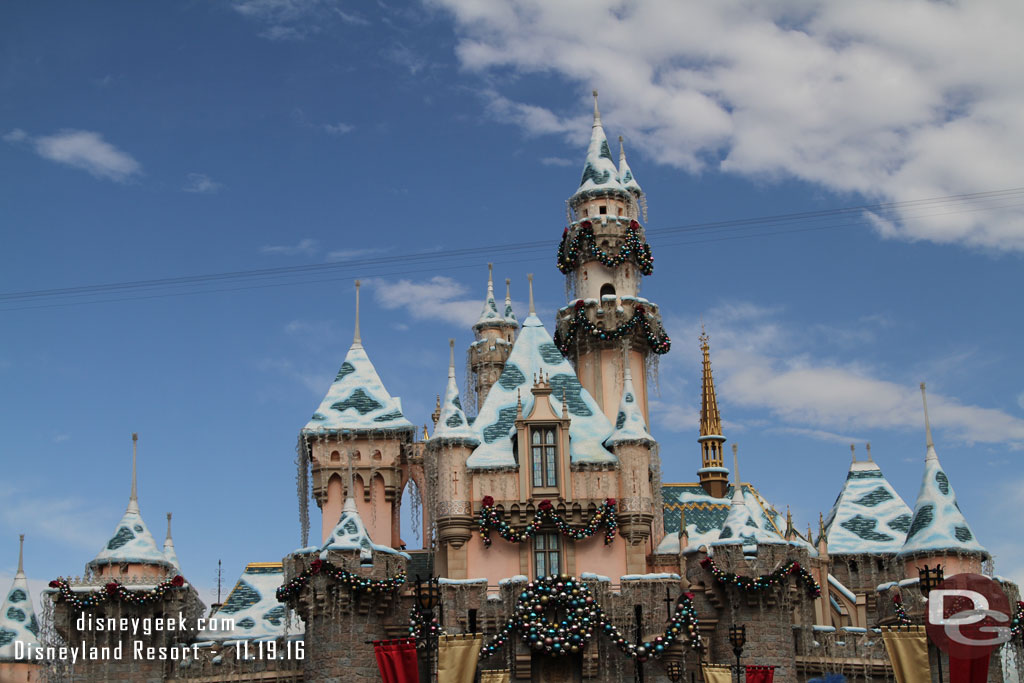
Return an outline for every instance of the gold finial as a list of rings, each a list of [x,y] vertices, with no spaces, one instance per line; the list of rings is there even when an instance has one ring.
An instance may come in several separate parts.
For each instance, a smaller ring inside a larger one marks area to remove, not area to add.
[[[855,452],[855,444],[851,442],[850,447],[852,459],[852,462],[856,464],[857,460]]]
[[[426,424],[424,424],[423,427],[423,440],[427,440],[429,439],[428,428]]]
[[[360,296],[359,298],[361,282],[357,279],[355,282],[355,314],[354,331],[353,346],[357,345],[361,346],[360,323],[360,311],[359,307],[360,303]]]
[[[871,446],[870,442],[867,442],[866,445],[867,457],[867,461],[869,462],[873,462],[871,451]]]
[[[529,286],[529,315],[536,315],[534,300],[533,283],[533,273],[527,275]]]
[[[924,415],[926,431],[926,447],[930,448],[934,447],[930,425],[927,405],[926,390],[926,386],[924,382],[921,382],[920,386],[924,409]]]

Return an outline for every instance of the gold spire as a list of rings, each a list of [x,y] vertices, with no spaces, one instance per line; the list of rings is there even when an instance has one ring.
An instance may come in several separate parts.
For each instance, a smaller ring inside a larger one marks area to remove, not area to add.
[[[702,396],[700,422],[700,436],[721,435],[722,431],[721,419],[716,397],[709,352],[709,338],[703,330],[699,339],[703,353]]]

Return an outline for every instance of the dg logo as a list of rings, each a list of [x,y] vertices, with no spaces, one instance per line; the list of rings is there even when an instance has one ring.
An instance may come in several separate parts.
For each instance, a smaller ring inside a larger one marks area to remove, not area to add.
[[[939,588],[932,590],[928,596],[928,610],[926,616],[926,628],[929,639],[938,647],[952,657],[960,659],[975,659],[988,656],[995,648],[1011,639],[1011,612],[1009,600],[998,583],[982,575],[965,573],[946,578]]]

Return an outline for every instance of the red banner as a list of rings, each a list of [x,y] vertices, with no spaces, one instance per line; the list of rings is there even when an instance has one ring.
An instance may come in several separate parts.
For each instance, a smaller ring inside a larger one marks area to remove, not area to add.
[[[746,683],[773,683],[774,673],[775,666],[760,666],[748,665],[746,668]]]
[[[374,641],[375,655],[382,678],[383,683],[419,683],[419,676],[417,656],[413,640],[403,639],[405,640]]]
[[[969,659],[963,659],[956,657],[951,654],[949,658],[950,681],[954,683],[986,683],[988,675],[990,657],[984,657]]]

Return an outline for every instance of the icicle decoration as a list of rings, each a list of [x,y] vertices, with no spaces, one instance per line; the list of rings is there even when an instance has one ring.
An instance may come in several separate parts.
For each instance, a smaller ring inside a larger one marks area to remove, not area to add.
[[[297,468],[296,477],[297,495],[299,511],[300,535],[300,547],[308,547],[310,525],[308,500],[310,495],[309,475],[310,469],[308,448],[304,438],[300,435],[297,442],[295,463]]]
[[[421,541],[422,511],[422,498],[420,490],[414,479],[410,478],[407,485],[409,493],[409,503],[411,507],[411,519],[414,535],[418,543]]]
[[[465,385],[461,401],[463,406],[463,410],[467,417],[474,417],[478,412],[476,385],[478,379],[472,367],[472,346],[467,351],[466,356]]]

